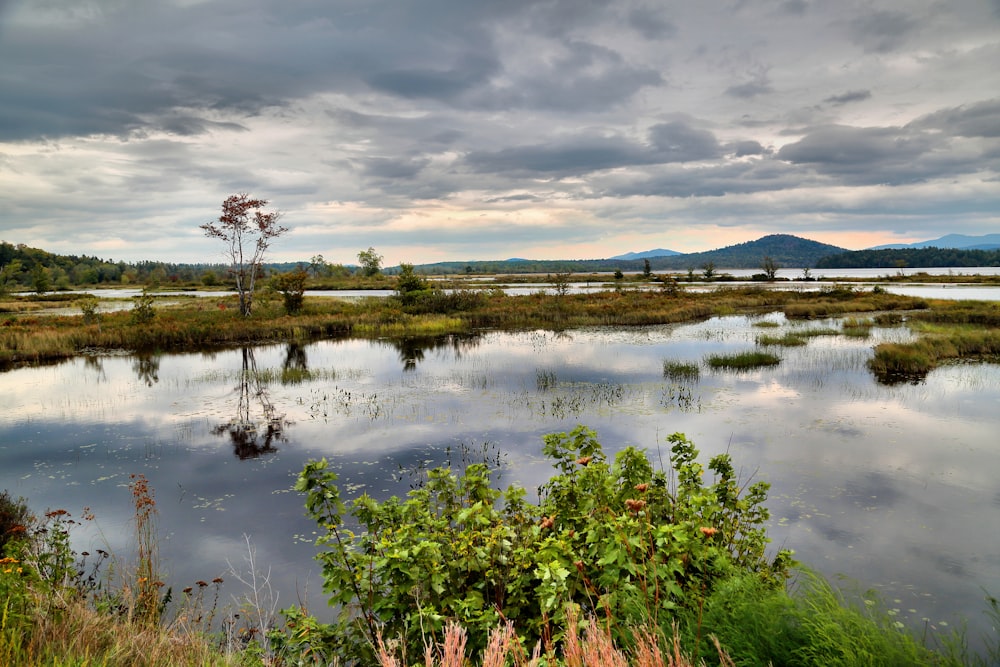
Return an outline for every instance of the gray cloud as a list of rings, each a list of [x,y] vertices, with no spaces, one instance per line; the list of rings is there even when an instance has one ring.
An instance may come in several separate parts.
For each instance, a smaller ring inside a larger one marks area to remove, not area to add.
[[[479,172],[492,173],[527,174],[532,172],[547,173],[563,176],[586,174],[590,172],[638,164],[648,164],[652,159],[649,152],[642,146],[621,138],[593,136],[585,136],[550,143],[509,148],[493,152],[475,152],[468,155],[465,161],[470,167]]]
[[[735,157],[742,157],[765,154],[767,151],[760,143],[756,141],[749,140],[738,142],[730,148]]]
[[[852,90],[844,93],[828,97],[823,100],[826,103],[838,106],[854,102],[863,101],[871,98],[872,95],[870,90]]]
[[[1000,138],[1000,98],[949,109],[944,109],[920,118],[911,123],[911,127],[942,130],[954,136],[992,138]]]
[[[660,12],[650,7],[642,6],[632,9],[628,14],[628,24],[645,38],[651,40],[657,40],[669,38],[675,36],[678,28]]]
[[[877,10],[868,12],[851,20],[848,24],[848,33],[852,41],[861,46],[867,51],[882,53],[886,53],[894,50],[901,46],[906,37],[917,28],[917,19],[901,11]]]
[[[899,0],[876,0],[864,6],[785,0],[736,3],[735,8],[685,2],[668,8],[645,0],[420,0],[230,0],[133,3],[111,0],[42,3],[22,0],[3,4],[0,40],[0,238],[61,251],[126,258],[205,259],[214,249],[196,231],[229,191],[248,190],[275,201],[292,229],[283,253],[321,250],[334,261],[352,261],[357,248],[337,258],[343,245],[419,245],[406,255],[417,262],[422,248],[439,260],[437,247],[464,255],[462,244],[488,239],[492,250],[474,246],[477,257],[523,255],[506,228],[521,215],[531,217],[517,243],[588,243],[613,229],[656,248],[673,228],[734,228],[753,217],[757,229],[782,230],[786,220],[823,220],[816,233],[872,232],[871,213],[894,239],[956,219],[949,231],[984,234],[995,222],[1000,156],[1000,76],[991,65],[1000,51],[996,8],[971,0],[921,7]],[[852,187],[887,186],[855,196]],[[889,213],[906,209],[904,228]],[[455,220],[462,220],[464,233],[453,237]]]
[[[741,99],[751,99],[758,96],[773,92],[773,88],[764,80],[755,80],[736,85],[731,86],[726,89],[726,94]]]
[[[838,176],[851,183],[900,183],[931,175],[921,168],[919,160],[940,144],[930,135],[908,132],[900,128],[860,128],[840,126],[830,126],[813,130],[800,140],[784,146],[777,152],[777,158],[796,164],[807,165],[824,174]]]
[[[681,121],[674,121],[655,125],[649,131],[650,142],[654,147],[659,160],[663,162],[681,162],[694,161],[718,157],[720,153],[720,148],[714,135],[710,131],[696,129]]]

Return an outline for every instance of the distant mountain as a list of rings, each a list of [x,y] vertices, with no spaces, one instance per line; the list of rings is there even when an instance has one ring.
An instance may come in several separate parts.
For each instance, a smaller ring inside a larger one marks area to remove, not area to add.
[[[889,244],[877,246],[869,249],[873,250],[916,248],[928,248],[933,247],[942,248],[989,250],[1000,249],[1000,232],[977,236],[972,236],[960,234],[949,234],[937,239],[906,244]]]
[[[551,273],[586,272],[642,271],[647,260],[654,271],[701,270],[704,265],[712,263],[717,270],[760,268],[765,258],[769,257],[781,268],[814,268],[820,257],[847,252],[842,248],[790,235],[777,234],[763,237],[757,240],[702,253],[660,255],[643,258],[640,253],[633,253],[639,258],[619,258],[576,260],[525,260],[449,262],[422,265],[414,268],[423,273],[434,274],[478,273]]]
[[[776,234],[765,236],[757,240],[709,251],[657,258],[650,261],[652,269],[699,269],[706,264],[711,263],[718,269],[748,269],[759,268],[766,257],[770,257],[779,267],[792,268],[813,268],[820,258],[833,254],[847,252],[842,248],[806,239],[792,235]]]
[[[609,258],[613,260],[638,260],[657,257],[668,256],[673,256],[683,254],[676,251],[665,249],[654,249],[640,252],[631,252]]]

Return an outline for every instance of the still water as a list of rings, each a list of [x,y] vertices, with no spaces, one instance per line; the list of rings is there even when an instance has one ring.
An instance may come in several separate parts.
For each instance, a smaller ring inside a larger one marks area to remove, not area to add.
[[[242,592],[229,569],[244,569],[249,538],[259,566],[269,570],[282,607],[300,603],[326,616],[313,543],[316,533],[291,485],[307,459],[327,457],[348,494],[405,494],[418,467],[485,455],[503,460],[502,481],[535,489],[551,472],[541,455],[541,435],[584,424],[594,429],[610,452],[629,444],[668,454],[666,436],[682,431],[698,445],[704,459],[727,450],[745,479],[769,481],[772,546],[793,548],[799,559],[849,587],[876,590],[910,624],[949,627],[967,618],[973,639],[986,628],[984,592],[1000,595],[1000,443],[1000,365],[962,364],[935,370],[920,384],[879,385],[864,366],[876,341],[907,338],[905,329],[874,329],[869,339],[816,336],[804,347],[778,349],[783,361],[776,368],[742,373],[712,371],[703,362],[707,354],[750,349],[759,334],[840,325],[836,320],[801,324],[774,313],[763,318],[725,317],[689,325],[551,332],[487,333],[465,338],[400,342],[342,340],[197,354],[92,357],[0,373],[0,487],[27,498],[35,511],[63,508],[77,516],[88,506],[98,519],[77,533],[77,548],[130,553],[129,474],[145,474],[156,493],[162,562],[175,589],[218,576],[227,579],[223,602]],[[677,382],[663,375],[664,360],[700,364],[699,378]],[[762,318],[779,326],[761,329]]]

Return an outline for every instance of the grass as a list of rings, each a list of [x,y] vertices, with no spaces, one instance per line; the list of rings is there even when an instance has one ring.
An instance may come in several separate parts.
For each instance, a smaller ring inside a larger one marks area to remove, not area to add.
[[[808,341],[806,337],[795,332],[787,332],[781,335],[761,335],[757,337],[756,341],[758,345],[769,346],[801,346],[806,345]]]
[[[870,336],[871,330],[875,323],[872,318],[864,318],[848,317],[841,321],[841,333],[846,336],[856,338],[866,338]]]
[[[933,308],[910,315],[906,323],[917,336],[914,341],[905,343],[884,343],[877,345],[868,366],[880,381],[891,384],[901,382],[919,382],[932,370],[942,364],[964,359],[991,361],[1000,361],[1000,302],[963,301],[959,302],[935,302]]]
[[[808,328],[796,328],[785,332],[779,335],[775,334],[762,334],[758,336],[756,340],[758,345],[769,346],[783,346],[790,347],[806,345],[809,338],[821,336],[839,335],[842,332],[828,327],[812,327]],[[775,326],[779,326],[775,322]],[[757,324],[754,326],[761,326]]]
[[[746,351],[733,354],[714,354],[706,357],[706,364],[715,369],[738,370],[748,370],[777,365],[781,362],[777,355],[759,351]]]
[[[663,365],[663,374],[664,378],[677,382],[695,382],[699,379],[700,373],[700,368],[698,364],[690,362],[684,362],[668,360],[664,360]]]

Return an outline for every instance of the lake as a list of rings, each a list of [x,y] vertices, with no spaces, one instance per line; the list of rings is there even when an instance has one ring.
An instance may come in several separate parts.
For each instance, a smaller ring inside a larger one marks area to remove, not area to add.
[[[259,567],[269,570],[282,607],[300,603],[328,618],[314,557],[316,529],[304,516],[301,497],[290,488],[306,460],[327,457],[349,496],[364,492],[383,497],[408,491],[419,468],[486,456],[503,464],[501,481],[535,489],[552,472],[541,456],[541,436],[583,424],[595,429],[608,452],[632,444],[668,456],[665,437],[682,431],[696,443],[704,459],[727,450],[744,479],[769,481],[772,548],[793,548],[801,561],[852,588],[876,588],[907,623],[947,628],[968,619],[972,644],[986,627],[984,592],[1000,595],[1000,556],[995,528],[1000,524],[1000,365],[960,364],[937,369],[918,384],[879,385],[865,366],[875,342],[908,338],[906,329],[874,328],[868,339],[814,336],[805,347],[776,349],[783,361],[772,369],[737,373],[710,370],[703,362],[707,354],[751,349],[757,336],[802,328],[838,327],[838,321],[788,322],[779,312],[763,317],[723,317],[692,324],[623,329],[595,328],[558,333],[535,331],[400,342],[346,340],[161,356],[96,356],[0,373],[0,487],[27,498],[35,511],[63,508],[78,517],[86,506],[98,517],[78,531],[77,548],[130,553],[129,474],[145,474],[156,493],[162,562],[175,589],[218,576],[227,578],[223,602],[245,591],[228,570],[245,570],[248,538]],[[664,376],[664,360],[698,363],[699,378],[678,382]]]

